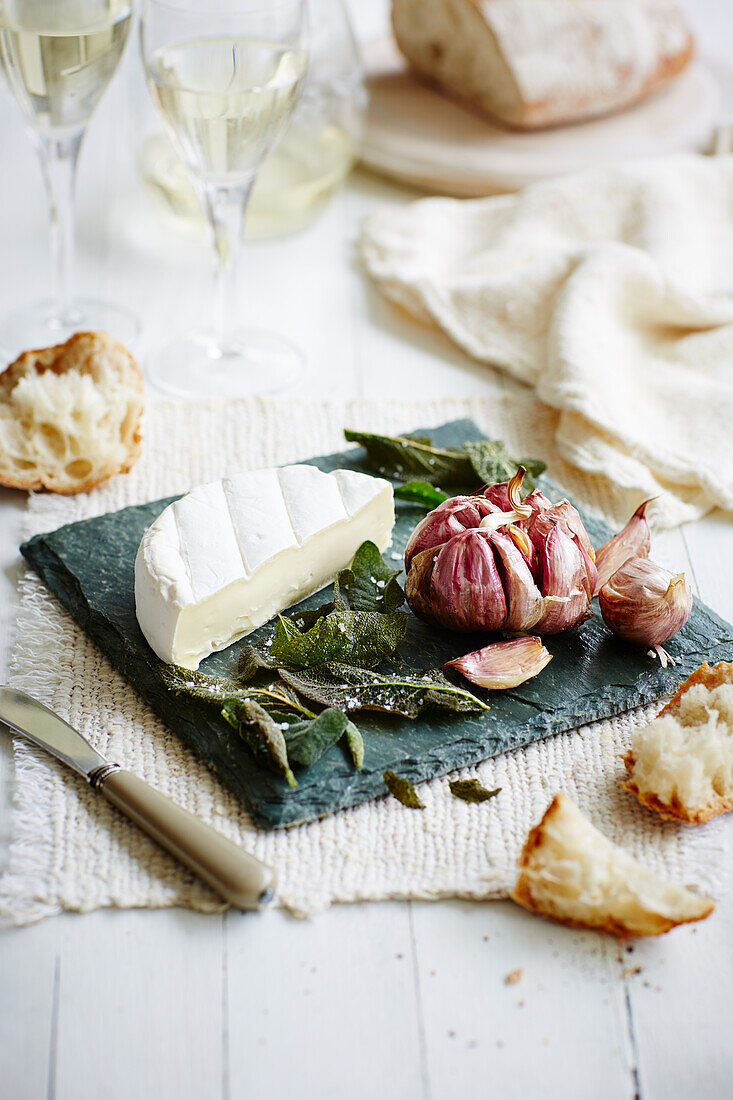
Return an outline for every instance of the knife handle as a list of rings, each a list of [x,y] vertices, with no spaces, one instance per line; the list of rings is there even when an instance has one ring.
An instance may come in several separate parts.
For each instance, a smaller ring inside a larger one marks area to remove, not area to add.
[[[114,767],[93,778],[93,785],[102,791],[106,798],[170,853],[192,870],[235,907],[242,909],[260,909],[274,897],[275,876],[274,871],[130,772]]]

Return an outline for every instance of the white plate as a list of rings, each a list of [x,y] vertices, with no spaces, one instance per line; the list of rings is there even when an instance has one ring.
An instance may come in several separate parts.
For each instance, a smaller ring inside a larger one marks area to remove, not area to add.
[[[678,80],[640,104],[618,114],[588,122],[529,133],[505,130],[415,78],[391,39],[387,38],[370,43],[363,49],[371,98],[360,152],[362,161],[373,170],[426,189],[461,196],[474,196],[515,190],[537,180],[637,158],[700,150],[708,146],[721,110],[720,80],[732,75],[707,62],[696,61]]]

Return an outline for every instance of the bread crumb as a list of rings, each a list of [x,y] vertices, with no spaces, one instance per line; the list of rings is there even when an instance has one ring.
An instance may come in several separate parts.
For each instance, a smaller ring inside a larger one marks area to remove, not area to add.
[[[524,973],[523,968],[516,968],[507,974],[504,979],[505,985],[515,985],[521,981]]]

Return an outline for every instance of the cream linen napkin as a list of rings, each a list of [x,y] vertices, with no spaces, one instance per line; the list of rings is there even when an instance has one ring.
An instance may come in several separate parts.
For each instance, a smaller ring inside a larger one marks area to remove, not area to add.
[[[362,260],[384,294],[421,320],[442,327],[469,355],[495,366],[534,388],[538,400],[556,411],[554,433],[559,452],[571,465],[606,477],[636,496],[659,496],[655,520],[664,527],[698,518],[714,507],[733,508],[733,157],[709,158],[685,156],[539,183],[516,195],[477,200],[425,199],[403,208],[384,210],[367,219],[361,241]]]
[[[667,877],[696,884],[716,897],[726,865],[721,856],[719,821],[694,829],[661,822],[620,788],[621,756],[644,713],[633,713],[544,741],[463,771],[502,793],[482,807],[456,801],[444,777],[419,787],[426,811],[410,811],[391,798],[382,798],[293,829],[268,832],[255,828],[243,807],[154,715],[28,569],[21,579],[21,601],[11,675],[14,685],[40,698],[78,728],[103,754],[125,766],[276,868],[280,904],[299,914],[311,914],[335,902],[390,898],[503,897],[515,879],[517,854],[530,826],[537,821],[557,789],[568,792],[603,831]],[[343,426],[395,433],[467,415],[522,454],[534,439],[539,454],[550,455],[545,423],[528,414],[526,395],[508,393],[489,374],[484,397],[465,401],[328,404],[262,401],[157,403],[148,415],[144,452],[131,473],[76,499],[37,494],[30,502],[27,534],[187,489],[193,484],[252,467],[284,463],[343,448]],[[221,908],[220,900],[69,771],[18,738],[14,749],[15,789],[10,850],[0,885],[0,914],[22,924],[65,909],[83,911],[105,906],[186,906],[203,911]],[[614,503],[597,480],[577,475],[566,487],[605,512]]]

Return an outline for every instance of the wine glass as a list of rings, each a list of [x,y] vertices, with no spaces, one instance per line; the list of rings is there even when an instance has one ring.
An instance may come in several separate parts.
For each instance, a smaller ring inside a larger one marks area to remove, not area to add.
[[[367,100],[363,68],[345,0],[308,0],[310,31],[308,73],[300,99],[281,138],[273,146],[259,172],[248,204],[245,234],[250,239],[280,236],[303,228],[321,212],[353,166],[361,137]],[[160,132],[159,117],[150,121],[150,112],[138,110],[138,124],[144,135],[135,156],[140,173],[159,203],[164,203],[168,211],[192,225],[205,224],[205,212],[186,167],[166,134]]]
[[[74,195],[78,155],[88,122],[116,69],[127,38],[132,17],[132,0],[0,0],[0,53],[8,85],[23,114],[27,130],[39,154],[49,203],[53,282],[52,299],[27,306],[0,321],[0,344],[8,353],[61,341],[78,329],[105,329],[127,343],[133,340],[140,328],[135,317],[128,311],[112,303],[74,297],[72,290],[74,241]]]
[[[158,387],[171,393],[226,396],[277,391],[293,383],[302,371],[303,359],[298,349],[277,334],[236,327],[237,303],[236,262],[246,206],[259,168],[265,156],[285,128],[300,93],[307,69],[305,0],[165,0],[144,0],[141,21],[142,54],[151,95],[202,199],[212,233],[217,264],[218,315],[214,332],[193,332],[179,337],[157,353],[149,373]]]

